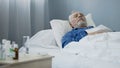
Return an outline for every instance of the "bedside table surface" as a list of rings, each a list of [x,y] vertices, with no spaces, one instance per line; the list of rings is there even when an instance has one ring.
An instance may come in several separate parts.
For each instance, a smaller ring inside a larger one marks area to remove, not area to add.
[[[8,59],[4,60],[0,60],[0,64],[14,64],[21,63],[34,61],[47,59],[51,59],[52,57],[53,56],[45,55],[31,55],[28,54],[20,56],[18,60]]]

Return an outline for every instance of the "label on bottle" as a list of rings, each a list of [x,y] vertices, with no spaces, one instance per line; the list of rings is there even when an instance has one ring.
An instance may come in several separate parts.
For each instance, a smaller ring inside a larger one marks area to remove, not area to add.
[[[15,53],[13,48],[10,48],[10,56],[11,58],[15,57]]]

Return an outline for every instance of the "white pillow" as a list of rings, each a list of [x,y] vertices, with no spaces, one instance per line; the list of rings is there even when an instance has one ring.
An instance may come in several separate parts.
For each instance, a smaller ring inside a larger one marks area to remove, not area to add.
[[[51,29],[46,29],[48,30],[42,30],[38,32],[27,41],[26,44],[27,44],[31,47],[38,47],[51,48],[56,48],[57,47],[58,48],[57,44],[54,37],[53,33]]]
[[[55,39],[59,47],[62,48],[62,45],[61,40],[64,35],[69,31],[72,29],[72,28],[67,20],[62,20],[54,19],[50,21],[51,28],[52,28]]]
[[[93,20],[92,15],[90,12],[89,14],[88,14],[85,16],[87,21],[87,26],[92,26],[96,27],[96,26]]]
[[[51,28],[52,28],[55,39],[59,47],[62,48],[62,45],[61,40],[64,35],[69,31],[72,29],[72,28],[69,23],[70,22],[66,20],[54,19],[50,21]],[[95,28],[95,24],[92,19],[92,15],[90,14],[89,13],[86,17],[86,19],[89,27],[90,26],[94,26]]]

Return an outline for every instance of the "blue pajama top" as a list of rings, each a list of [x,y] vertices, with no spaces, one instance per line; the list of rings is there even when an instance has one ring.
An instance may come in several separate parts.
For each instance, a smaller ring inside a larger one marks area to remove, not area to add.
[[[76,42],[78,41],[87,35],[89,34],[84,30],[89,29],[94,27],[92,26],[88,26],[90,27],[78,28],[74,28],[63,36],[62,39],[62,48],[63,48],[69,43],[73,41],[77,41]]]

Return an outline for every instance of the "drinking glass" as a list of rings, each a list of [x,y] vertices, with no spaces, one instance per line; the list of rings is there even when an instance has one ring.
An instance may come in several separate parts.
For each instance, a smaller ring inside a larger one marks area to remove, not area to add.
[[[27,44],[28,40],[29,40],[29,36],[23,36],[23,43],[22,44],[25,49],[25,53],[28,54],[29,52],[29,44]]]

